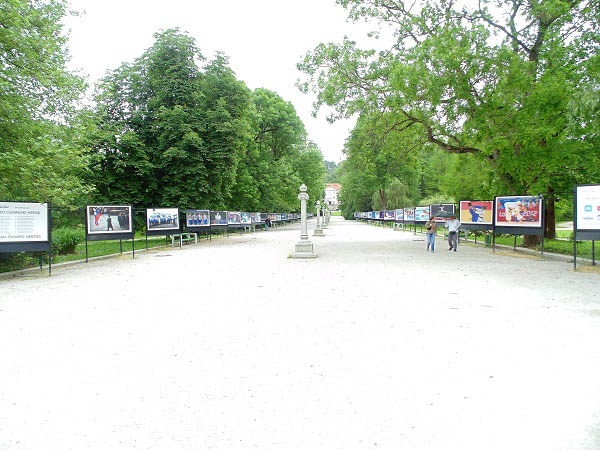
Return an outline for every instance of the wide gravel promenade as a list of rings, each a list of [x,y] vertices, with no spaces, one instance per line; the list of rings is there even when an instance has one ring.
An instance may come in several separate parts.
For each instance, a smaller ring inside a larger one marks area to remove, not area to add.
[[[320,258],[313,260],[287,260],[299,235],[299,225],[165,250],[54,269],[52,278],[34,276],[0,280],[0,450],[247,450],[334,450],[373,449],[400,450],[598,450],[600,446],[600,272],[573,272],[570,263],[509,254],[464,244],[454,254],[439,239],[436,254],[426,253],[422,236],[332,218],[326,237],[312,238]]]

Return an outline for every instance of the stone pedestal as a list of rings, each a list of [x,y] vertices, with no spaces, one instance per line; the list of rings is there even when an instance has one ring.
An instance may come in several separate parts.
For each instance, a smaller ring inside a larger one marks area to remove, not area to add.
[[[291,254],[290,253],[290,258],[302,259],[305,258],[315,258],[319,256],[314,252],[313,242],[306,240],[305,241],[301,240],[296,243],[295,247],[295,251]]]

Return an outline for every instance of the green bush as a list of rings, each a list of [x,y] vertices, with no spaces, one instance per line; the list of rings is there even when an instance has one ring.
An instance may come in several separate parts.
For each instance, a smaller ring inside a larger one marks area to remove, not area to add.
[[[52,249],[54,254],[73,254],[77,245],[85,240],[85,232],[82,228],[61,227],[52,231]]]

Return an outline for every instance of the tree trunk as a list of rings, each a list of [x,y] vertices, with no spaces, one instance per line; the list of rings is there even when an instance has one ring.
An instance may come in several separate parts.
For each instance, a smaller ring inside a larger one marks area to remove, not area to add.
[[[382,210],[386,210],[387,208],[387,198],[386,194],[385,189],[381,189],[379,190],[379,194]]]
[[[525,235],[524,238],[524,245],[525,247],[534,248],[538,245],[541,244],[541,240],[539,236],[535,235]]]
[[[548,190],[548,194],[545,200],[545,232],[544,234],[546,239],[555,239],[556,235],[555,204],[555,193],[553,188],[549,186]]]

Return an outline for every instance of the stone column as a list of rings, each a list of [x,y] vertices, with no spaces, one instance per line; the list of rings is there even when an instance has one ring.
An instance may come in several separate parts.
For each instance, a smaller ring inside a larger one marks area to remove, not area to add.
[[[315,258],[318,256],[314,251],[312,242],[308,239],[307,218],[307,210],[306,203],[309,198],[307,192],[307,188],[303,183],[300,187],[300,193],[298,197],[301,203],[301,233],[300,240],[296,243],[294,252],[290,254],[290,258]]]
[[[322,221],[321,219],[320,212],[321,205],[319,200],[316,201],[317,220],[317,224],[313,234],[313,236],[324,236],[324,233],[321,225]]]

